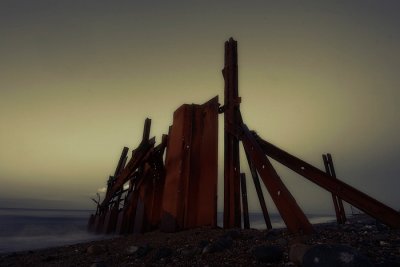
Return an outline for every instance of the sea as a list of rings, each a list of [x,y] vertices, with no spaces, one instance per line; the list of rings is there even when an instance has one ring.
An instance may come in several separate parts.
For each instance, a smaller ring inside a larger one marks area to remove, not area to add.
[[[111,236],[98,235],[92,234],[86,231],[88,219],[92,211],[86,210],[63,210],[41,209],[28,209],[0,208],[0,253],[7,253],[11,252],[32,250],[73,244],[95,240],[108,238]]]
[[[42,209],[28,209],[0,208],[0,254],[21,251],[26,251],[66,245],[70,245],[89,241],[116,237],[111,235],[97,235],[90,233],[86,230],[88,219],[92,211],[90,210],[64,210]],[[262,213],[250,213],[249,215],[251,228],[259,229],[261,230],[266,228]],[[307,215],[311,223],[326,223],[335,221],[335,215]],[[284,228],[285,226],[279,215],[271,214],[271,220],[273,228]],[[222,227],[222,212],[218,212],[218,225]]]

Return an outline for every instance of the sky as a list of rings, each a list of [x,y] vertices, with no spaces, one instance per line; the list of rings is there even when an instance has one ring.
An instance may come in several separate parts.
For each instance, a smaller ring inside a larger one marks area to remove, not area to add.
[[[400,52],[400,2],[394,1],[89,1],[2,0],[0,7],[0,207],[20,207],[82,209],[95,209],[90,198],[104,187],[109,175],[113,173],[123,147],[135,148],[140,143],[145,117],[152,118],[151,134],[159,141],[172,122],[172,112],[184,103],[203,103],[217,95],[223,100],[223,80],[222,75],[224,42],[231,36],[238,41],[239,65],[239,93],[242,98],[241,110],[245,123],[264,139],[323,170],[322,153],[332,153],[338,178],[396,209],[400,209],[400,165],[397,160],[400,153]],[[334,213],[330,194],[278,164],[273,163],[282,179],[306,213]],[[219,210],[222,210],[223,196],[223,117],[220,116]],[[248,179],[250,211],[261,211],[253,186]],[[249,174],[247,164],[242,154],[242,169]],[[268,196],[267,205],[272,211],[276,210]]]

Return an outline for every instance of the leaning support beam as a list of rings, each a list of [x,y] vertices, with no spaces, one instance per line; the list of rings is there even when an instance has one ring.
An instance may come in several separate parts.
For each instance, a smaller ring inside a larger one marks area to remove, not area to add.
[[[238,96],[238,72],[237,49],[237,42],[231,38],[225,44],[225,62],[223,71],[222,71],[225,85],[224,88],[224,127],[225,131],[224,136],[224,202],[223,228],[241,227],[240,193],[240,172],[239,149],[239,140],[233,135],[231,133],[230,129],[231,125],[239,125],[239,107],[240,99]]]
[[[151,119],[147,118],[146,118],[144,126],[143,134],[142,138],[142,142],[145,141],[149,140],[150,135]]]
[[[253,181],[259,201],[263,214],[264,219],[267,227],[267,229],[272,229],[272,226],[268,211],[263,194],[260,183],[257,171],[254,166],[254,165],[251,161],[247,152],[245,152],[248,163],[252,176]]]
[[[313,230],[312,226],[292,195],[286,187],[265,155],[263,150],[245,124],[242,124],[240,133],[243,145],[251,160],[253,162],[273,200],[281,216],[290,232],[295,233],[311,234]]]
[[[340,211],[338,200],[338,196],[333,193],[332,194],[332,200],[334,205],[335,213],[338,225],[339,224],[343,224],[342,217]],[[332,176],[330,170],[328,160],[326,155],[324,153],[322,156],[326,173],[330,176]]]
[[[261,146],[265,154],[276,160],[299,174],[323,188],[336,195],[340,198],[371,216],[379,220],[393,228],[400,228],[400,213],[354,188],[338,179],[332,179],[327,174],[311,165],[284,151],[257,136],[257,141]]]
[[[129,149],[128,147],[124,147],[123,149],[119,160],[115,171],[113,176],[110,177],[108,184],[106,195],[107,197],[110,193],[109,192],[109,190],[113,185],[117,176],[120,175],[120,174],[124,168],[127,160],[127,156]]]
[[[106,207],[108,203],[111,199],[114,194],[123,187],[124,183],[128,181],[132,173],[144,162],[155,142],[154,138],[151,138],[148,143],[140,146],[139,147],[136,151],[124,170],[118,178],[115,183],[110,190],[110,192],[108,196],[106,196],[101,205],[102,208]]]
[[[127,182],[136,169],[139,168],[146,159],[154,146],[155,142],[155,138],[148,139],[150,131],[151,120],[147,118],[145,122],[143,134],[143,138],[140,144],[137,149],[132,152],[132,156],[131,158],[125,167],[121,172],[119,176],[115,178],[115,182],[113,184],[109,189],[101,205],[101,209],[105,209],[116,192],[122,189],[123,185]]]
[[[330,171],[330,175],[336,180],[337,180],[335,169],[333,164],[333,160],[332,157],[330,153],[328,153],[327,156],[328,163]],[[337,199],[339,207],[339,210],[341,218],[342,223],[345,223],[347,219],[346,218],[345,212],[343,204],[343,202],[338,196]]]
[[[240,180],[241,178],[241,185],[242,201],[243,215],[243,219],[244,229],[249,229],[250,227],[249,216],[248,207],[247,194],[246,181],[246,177],[245,173],[241,173]]]
[[[126,159],[128,152],[129,148],[128,147],[124,147],[122,152],[118,163],[114,174],[114,177],[117,177],[120,173],[124,167],[125,163],[126,163]]]

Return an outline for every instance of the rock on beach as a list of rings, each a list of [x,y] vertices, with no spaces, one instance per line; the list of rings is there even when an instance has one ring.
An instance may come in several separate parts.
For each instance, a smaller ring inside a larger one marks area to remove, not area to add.
[[[307,267],[368,267],[373,266],[366,256],[361,254],[355,249],[349,246],[336,244],[320,244],[312,247],[304,254],[303,259],[302,266]]]

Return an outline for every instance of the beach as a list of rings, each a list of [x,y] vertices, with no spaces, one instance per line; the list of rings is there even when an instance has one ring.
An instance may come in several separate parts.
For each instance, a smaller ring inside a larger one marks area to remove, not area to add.
[[[344,248],[349,251],[346,255],[350,255],[351,259],[365,261],[372,266],[400,266],[400,231],[391,229],[367,216],[354,216],[345,225],[338,225],[334,223],[324,223],[314,225],[315,232],[309,236],[305,236],[290,234],[284,229],[263,230],[251,229],[245,229],[197,228],[173,233],[163,233],[159,231],[92,241],[76,244],[37,250],[7,253],[0,254],[0,266],[166,266],[294,266],[299,263],[298,256],[293,254],[300,244],[300,252],[305,246],[309,252],[312,248],[327,247],[333,251]],[[315,250],[311,253],[307,252],[304,257],[309,254],[316,259],[321,259],[325,256],[333,257],[320,250]],[[333,266],[331,265],[314,265],[318,266]],[[346,266],[359,266],[357,265],[342,265]]]

